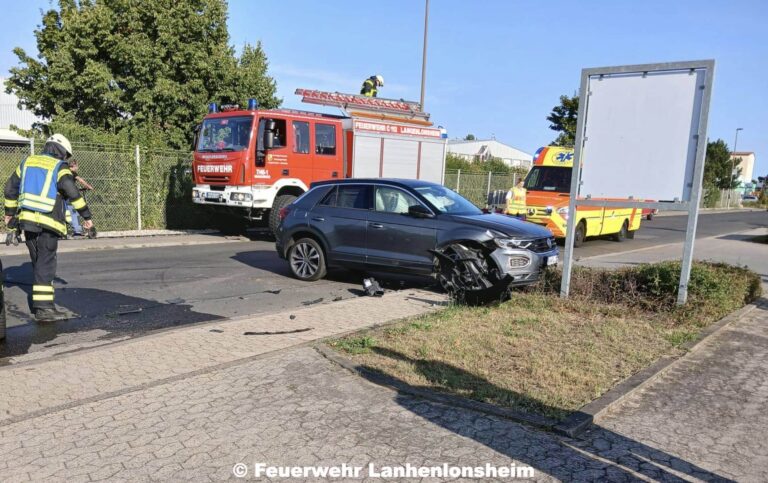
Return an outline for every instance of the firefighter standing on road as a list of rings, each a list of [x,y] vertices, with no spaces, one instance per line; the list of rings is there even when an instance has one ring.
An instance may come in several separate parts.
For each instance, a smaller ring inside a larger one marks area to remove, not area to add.
[[[93,226],[90,212],[83,197],[77,187],[67,162],[72,155],[71,143],[62,134],[55,134],[46,141],[41,155],[32,155],[23,160],[5,184],[5,220],[6,226],[15,215],[24,234],[33,267],[32,310],[37,321],[54,321],[69,318],[55,307],[53,282],[56,272],[58,239],[67,233],[65,218],[65,205],[68,200],[84,220],[83,227],[90,230]]]
[[[369,97],[377,97],[377,92],[378,88],[384,86],[384,78],[380,75],[372,76],[364,81],[361,89],[360,94]]]
[[[521,178],[514,187],[510,189],[506,196],[507,208],[505,214],[518,217],[525,216],[526,212],[526,190],[524,187],[524,178]]]

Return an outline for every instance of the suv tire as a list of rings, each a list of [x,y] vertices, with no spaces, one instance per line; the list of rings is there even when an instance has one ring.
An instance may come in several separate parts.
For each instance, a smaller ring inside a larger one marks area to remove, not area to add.
[[[288,250],[287,257],[291,272],[295,278],[304,281],[316,281],[324,277],[327,271],[325,256],[322,248],[317,241],[311,238],[302,238],[295,242]]]

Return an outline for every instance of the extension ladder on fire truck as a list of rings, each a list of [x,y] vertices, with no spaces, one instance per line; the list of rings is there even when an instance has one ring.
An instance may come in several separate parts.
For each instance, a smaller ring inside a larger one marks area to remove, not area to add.
[[[302,101],[307,103],[338,107],[349,117],[383,117],[389,115],[393,118],[409,122],[416,122],[420,124],[431,125],[428,113],[422,111],[419,103],[410,101],[380,98],[367,96],[305,89],[297,89],[294,94],[302,96]]]

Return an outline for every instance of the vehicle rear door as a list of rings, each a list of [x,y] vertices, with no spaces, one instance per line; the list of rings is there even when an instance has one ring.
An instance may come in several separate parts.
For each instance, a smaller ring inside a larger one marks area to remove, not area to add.
[[[435,248],[436,240],[436,220],[432,218],[418,218],[408,215],[409,205],[424,205],[410,193],[398,187],[383,184],[374,186],[374,208],[368,216],[367,245],[368,265],[376,265],[384,269],[396,268],[414,272],[431,272],[433,265],[431,250]]]
[[[330,262],[355,263],[364,263],[366,259],[366,244],[367,218],[372,205],[372,186],[364,184],[340,184],[325,196],[311,211],[309,215],[309,223],[316,231],[320,233],[327,248]]]

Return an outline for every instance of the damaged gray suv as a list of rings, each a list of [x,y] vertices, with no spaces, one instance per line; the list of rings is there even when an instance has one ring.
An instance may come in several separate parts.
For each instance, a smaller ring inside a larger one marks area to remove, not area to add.
[[[526,285],[537,281],[544,268],[558,264],[558,250],[551,232],[543,227],[500,214],[486,214],[460,195],[438,184],[414,180],[384,179],[346,179],[315,183],[304,195],[280,211],[276,246],[279,256],[288,261],[292,274],[300,280],[313,281],[324,278],[328,266],[362,270],[433,276],[450,293],[456,297],[501,292],[511,286]]]

